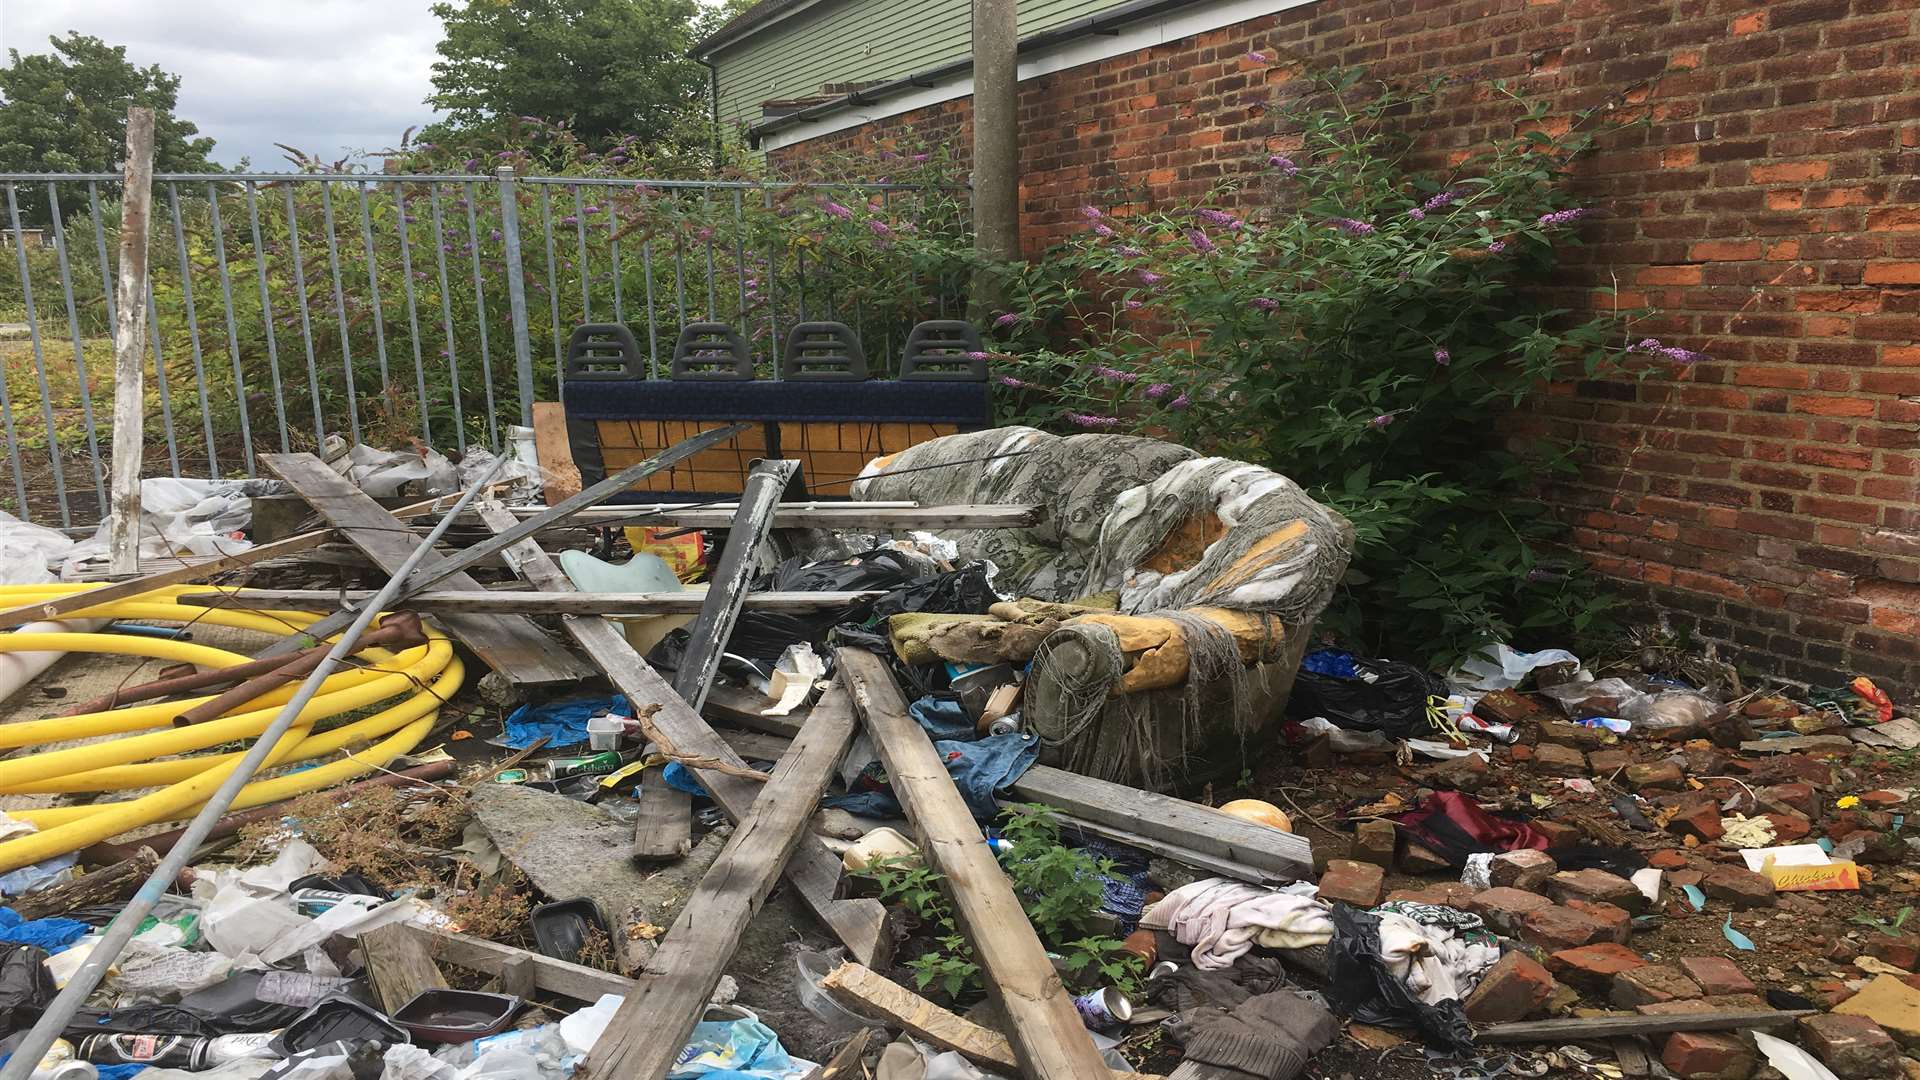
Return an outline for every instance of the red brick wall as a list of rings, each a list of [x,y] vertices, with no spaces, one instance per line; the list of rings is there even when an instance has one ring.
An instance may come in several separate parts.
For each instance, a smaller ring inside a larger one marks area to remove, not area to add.
[[[1557,385],[1532,421],[1592,447],[1582,479],[1550,490],[1591,560],[1635,598],[1766,673],[1822,683],[1855,669],[1894,679],[1909,695],[1920,683],[1920,217],[1920,16],[1912,0],[1322,0],[1289,11],[1022,84],[1024,245],[1035,253],[1079,226],[1077,208],[1088,201],[1178,201],[1200,196],[1224,178],[1260,172],[1270,151],[1287,148],[1269,109],[1297,60],[1365,66],[1388,80],[1452,79],[1422,144],[1440,159],[1510,124],[1513,110],[1489,85],[1500,78],[1569,112],[1613,100],[1651,123],[1613,134],[1581,170],[1584,192],[1612,213],[1582,227],[1586,243],[1557,287],[1574,303],[1612,303],[1594,289],[1618,281],[1625,305],[1648,303],[1662,313],[1646,332],[1713,356],[1675,380]],[[779,150],[774,158],[790,164],[820,150],[872,149],[909,127],[963,149],[970,144],[969,103],[962,99]]]

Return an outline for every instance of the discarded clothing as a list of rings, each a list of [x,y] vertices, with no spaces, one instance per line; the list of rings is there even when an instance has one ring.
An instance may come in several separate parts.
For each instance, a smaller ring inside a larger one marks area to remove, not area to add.
[[[1143,928],[1168,930],[1181,944],[1191,945],[1194,966],[1207,970],[1227,969],[1256,944],[1270,948],[1293,949],[1329,944],[1334,931],[1327,904],[1308,896],[1284,892],[1214,877],[1175,890],[1143,913],[1140,923]]]
[[[1292,1080],[1302,1072],[1309,1058],[1329,1046],[1341,1027],[1330,1011],[1288,990],[1254,996],[1230,1009],[1202,1009],[1169,1023],[1169,1031],[1183,1043],[1185,1064],[1205,1067],[1201,1075],[1227,1080]]]
[[[1243,957],[1229,969],[1206,972],[1190,965],[1180,966],[1174,970],[1151,978],[1146,987],[1146,997],[1151,1004],[1178,1013],[1208,1007],[1230,1009],[1257,995],[1273,992],[1289,986],[1289,977],[1282,963],[1275,958],[1249,955]]]
[[[1359,1022],[1391,1027],[1416,1027],[1429,1043],[1460,1053],[1473,1053],[1472,1030],[1457,999],[1429,1002],[1414,993],[1391,969],[1383,956],[1382,917],[1340,903],[1331,912],[1336,936],[1330,948],[1326,995],[1335,1010]],[[1396,936],[1396,945],[1404,945],[1408,939]]]
[[[1038,759],[1039,741],[1021,733],[1008,733],[972,741],[941,740],[934,743],[956,786],[976,819],[984,822],[993,820],[999,813],[994,794],[1011,786]],[[854,792],[824,801],[823,805],[838,808],[860,816],[885,818],[902,816],[903,810],[889,788]]]
[[[1482,930],[1485,924],[1480,916],[1450,906],[1404,901],[1387,901],[1373,909],[1375,914],[1391,913],[1400,915],[1427,926],[1443,927],[1461,933]]]
[[[1467,855],[1488,852],[1503,852],[1523,849],[1546,850],[1551,842],[1545,834],[1523,821],[1495,816],[1483,810],[1468,796],[1458,792],[1442,791],[1428,795],[1414,809],[1389,818],[1415,841],[1447,858],[1451,866],[1464,866]]]
[[[24,920],[10,908],[0,907],[0,942],[37,946],[52,954],[62,952],[73,943],[90,932],[91,928],[86,923],[64,918],[52,918],[36,920]]]
[[[917,699],[908,706],[909,715],[936,741],[971,741],[977,738],[978,732],[974,721],[967,716],[965,709],[957,696],[945,694],[930,694]]]
[[[572,697],[544,703],[523,705],[507,716],[502,741],[511,749],[524,749],[542,737],[547,738],[545,750],[574,745],[588,741],[587,722],[591,717],[605,714],[632,717],[633,711],[622,694],[606,697]]]
[[[38,947],[23,945],[0,946],[0,1002],[0,1027],[9,1032],[28,1027],[57,993],[52,975],[44,963],[49,954]]]
[[[1394,912],[1379,913],[1380,956],[1386,969],[1422,1001],[1430,1005],[1463,1000],[1488,969],[1500,958],[1498,946],[1488,942],[1477,942],[1458,936],[1447,926],[1430,925]]]

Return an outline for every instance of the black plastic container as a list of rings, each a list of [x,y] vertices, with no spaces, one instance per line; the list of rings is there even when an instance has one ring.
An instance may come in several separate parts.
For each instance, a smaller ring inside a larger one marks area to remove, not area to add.
[[[375,1008],[343,995],[335,995],[319,1002],[288,1026],[274,1042],[271,1049],[284,1058],[321,1045],[338,1041],[375,1040],[391,1045],[412,1042],[409,1033]]]
[[[436,988],[421,992],[394,1013],[392,1019],[422,1041],[442,1043],[461,1043],[500,1033],[508,1028],[523,1002],[518,996],[504,994]]]
[[[597,930],[611,942],[608,921],[597,903],[590,898],[582,897],[548,903],[534,908],[530,915],[530,921],[538,950],[547,956],[578,964],[581,951],[590,930]]]

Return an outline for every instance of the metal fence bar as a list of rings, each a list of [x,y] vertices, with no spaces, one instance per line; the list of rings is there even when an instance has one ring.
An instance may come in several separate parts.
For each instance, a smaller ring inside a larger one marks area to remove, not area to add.
[[[451,389],[450,397],[453,408],[456,444],[463,454],[467,445],[461,396],[446,255],[448,248],[443,227],[443,216],[438,183],[431,183],[429,191],[440,303],[442,311],[445,346]]]
[[[657,316],[655,304],[652,257],[652,240],[650,236],[642,243],[642,257],[643,275],[645,282],[649,353],[649,378],[659,378],[659,358]]]
[[[541,186],[539,193],[547,272],[546,290],[550,309],[556,376],[556,393],[563,393],[565,384],[564,355],[565,344],[561,330],[556,258],[551,209],[550,190]]]
[[[533,370],[528,322],[518,209],[518,197],[513,170],[503,166],[497,173],[501,207],[501,228],[505,276],[508,288],[509,309],[513,340],[521,426],[532,425],[531,407],[534,397]],[[490,425],[497,427],[498,422],[489,403]]]
[[[63,526],[72,526],[71,512],[65,488],[64,467],[52,405],[52,395],[45,368],[43,348],[33,296],[29,263],[27,258],[14,184],[8,183],[5,194],[13,244],[22,286],[25,313],[40,396],[40,402],[54,487]],[[24,500],[22,518],[27,517]]]
[[[62,211],[59,202],[57,184],[50,182],[47,186],[60,281],[67,314],[78,388],[86,430],[86,439],[97,502],[100,507],[107,507],[106,486],[99,449],[97,428],[92,403],[92,396],[71,272]]]
[[[587,243],[585,201],[582,187],[575,185],[574,190],[575,210],[574,221],[577,238],[577,271],[579,275],[582,301],[581,320],[583,324],[592,322],[590,293],[591,277]]]
[[[488,446],[490,450],[498,451],[498,415],[496,411],[485,305],[480,236],[478,229],[476,205],[478,196],[476,184],[468,181],[465,185],[464,201],[469,229],[470,251],[474,285],[476,324],[480,349],[484,395],[486,406]]]
[[[170,474],[176,478],[181,476],[179,449],[174,425],[170,391],[162,347],[159,334],[151,332],[148,336],[152,346],[155,380],[161,408],[162,425],[166,435]],[[158,309],[153,290],[149,288],[146,299],[149,327],[159,327]]]
[[[614,322],[623,324],[626,322],[623,302],[619,240],[619,216],[615,199],[610,196],[605,209],[608,220],[608,231],[614,314]]]
[[[747,318],[747,280],[744,208],[744,195],[737,189],[732,192],[733,212],[735,227],[735,266],[738,297],[738,319],[743,335],[748,331]],[[777,367],[778,359],[777,354],[774,358]]]
[[[354,444],[362,441],[358,411],[357,388],[351,351],[349,322],[344,297],[331,190],[330,186],[322,185],[320,189],[322,202],[328,261],[335,306],[340,332],[346,395],[351,436]]]
[[[281,375],[278,367],[277,346],[277,335],[269,290],[267,268],[268,254],[262,242],[256,183],[248,181],[244,186],[261,308],[261,318],[266,344],[269,376],[274,398],[273,402],[281,452],[288,453],[291,449]]]
[[[229,352],[234,376],[234,388],[241,434],[244,465],[248,476],[254,475],[255,467],[248,393],[242,366],[230,274],[224,237],[224,229],[215,186],[210,182],[206,186],[210,212],[210,226],[213,236],[222,295]]]
[[[687,325],[684,237],[677,226],[674,232],[674,268],[677,316],[677,326],[682,329]]]
[[[717,298],[715,247],[711,229],[708,229],[705,239],[707,287],[707,318],[719,322],[720,316]],[[710,213],[712,204],[711,191],[702,190],[702,204],[705,211]]]
[[[778,252],[773,249],[770,241],[765,260],[766,265],[764,277],[765,293],[767,305],[770,348],[775,358],[775,374],[779,377],[779,362],[782,355],[778,316],[778,283],[777,274]],[[772,191],[763,188],[763,208],[770,212],[773,207]]]
[[[421,425],[422,441],[431,447],[432,439],[428,393],[426,384],[410,243],[410,226],[413,222],[407,210],[404,184],[394,184],[393,189],[397,231],[400,247],[403,289],[406,306],[415,378],[416,408]]]
[[[393,402],[384,328],[384,308],[380,297],[378,265],[368,200],[368,185],[364,182],[357,185],[363,247],[367,261],[368,296],[371,307],[381,392],[390,408]]]
[[[219,477],[219,470],[212,411],[209,401],[203,354],[199,336],[195,298],[192,287],[192,274],[176,183],[168,183],[168,192],[171,217],[181,277],[182,299],[187,322],[191,357],[205,438],[209,477]]]
[[[36,319],[33,307],[33,273],[27,269],[27,245],[19,227],[19,202],[13,198],[13,184],[6,185],[6,209],[13,233],[13,255],[19,266],[19,289],[27,307],[27,336],[33,339],[33,370],[40,381],[40,423],[46,424],[46,453],[54,468],[54,489],[60,500],[60,525],[73,525],[73,513],[67,509],[67,480],[60,462],[60,432],[54,428],[54,397],[46,385],[46,361],[40,352],[40,319]],[[8,455],[13,458],[13,480],[19,484],[19,517],[25,521],[33,521],[33,507],[27,506],[27,487],[20,483],[21,460],[13,439],[13,405],[8,403]]]
[[[300,240],[300,230],[292,184],[283,188],[290,240],[293,267],[299,310],[312,410],[315,445],[316,449],[325,443],[326,432],[322,409],[318,370],[311,325],[310,303]]]

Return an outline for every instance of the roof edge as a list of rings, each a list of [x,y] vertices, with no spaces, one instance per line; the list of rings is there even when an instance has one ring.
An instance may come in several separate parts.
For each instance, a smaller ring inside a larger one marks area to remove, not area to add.
[[[762,2],[743,12],[691,47],[686,55],[695,59],[705,59],[721,49],[744,40],[801,12],[818,4],[824,0],[762,0]]]

